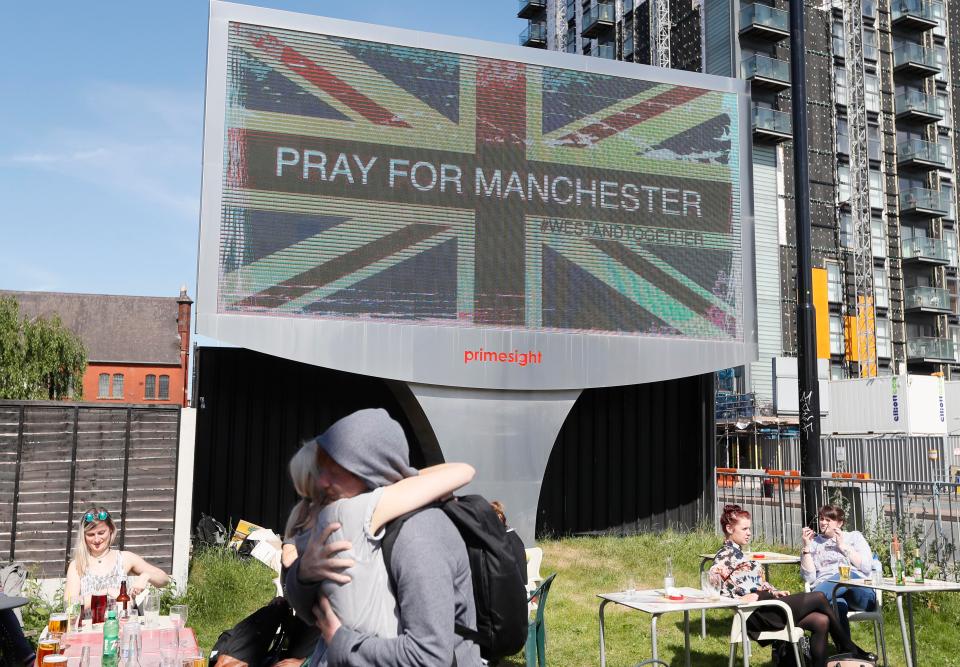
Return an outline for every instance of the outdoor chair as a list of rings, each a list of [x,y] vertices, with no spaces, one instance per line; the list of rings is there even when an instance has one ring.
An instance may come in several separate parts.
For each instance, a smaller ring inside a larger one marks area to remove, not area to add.
[[[853,610],[848,610],[847,615],[848,622],[873,622],[875,646],[879,649],[884,667],[888,665],[885,642],[884,627],[884,621],[881,607],[882,603],[882,592],[876,589],[876,607],[873,611]],[[808,583],[805,583],[805,591],[810,592],[810,587]]]
[[[779,600],[766,600],[752,603],[744,604],[736,608],[737,615],[733,620],[730,637],[730,646],[728,667],[733,667],[736,657],[737,645],[742,643],[744,667],[749,665],[751,650],[751,640],[745,633],[747,621],[754,611],[766,607],[778,607],[782,609],[786,617],[786,626],[780,630],[760,632],[758,636],[758,641],[770,641],[777,640],[790,642],[797,664],[804,665],[798,645],[799,640],[804,636],[804,631],[795,625],[792,612],[787,604]]]
[[[544,616],[548,592],[557,573],[553,573],[528,597],[528,603],[536,602],[536,611],[533,620],[529,621],[527,638],[525,648],[526,667],[546,667],[546,641],[545,620]]]
[[[528,595],[534,592],[543,579],[539,571],[543,556],[543,551],[541,547],[525,548],[526,555],[527,577],[528,577],[526,587]]]

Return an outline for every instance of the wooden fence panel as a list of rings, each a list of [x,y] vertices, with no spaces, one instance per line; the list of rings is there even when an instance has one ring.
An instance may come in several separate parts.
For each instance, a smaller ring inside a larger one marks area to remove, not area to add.
[[[116,546],[137,552],[167,572],[172,568],[173,531],[180,410],[176,407],[33,402],[5,402],[0,405],[0,553],[28,564],[37,576],[63,577],[78,530],[77,519],[84,510],[100,505],[110,511],[120,530]]]

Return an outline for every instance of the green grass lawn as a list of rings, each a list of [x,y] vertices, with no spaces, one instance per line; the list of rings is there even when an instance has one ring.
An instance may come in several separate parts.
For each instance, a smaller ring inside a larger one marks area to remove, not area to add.
[[[624,538],[574,538],[541,541],[545,554],[540,574],[557,573],[547,603],[547,663],[561,667],[599,664],[598,637],[598,593],[622,590],[629,578],[640,588],[661,588],[666,556],[672,556],[677,586],[699,587],[699,553],[713,552],[719,547],[719,537],[711,531],[685,533],[671,532]],[[257,561],[241,561],[213,550],[193,559],[186,602],[190,605],[190,623],[196,630],[201,647],[208,652],[220,633],[272,598],[271,571]],[[914,598],[920,664],[941,667],[960,666],[960,594],[931,594]],[[606,607],[606,645],[609,666],[632,666],[651,656],[650,616],[612,604]],[[692,664],[698,667],[726,666],[728,653],[728,635],[734,612],[725,609],[708,612],[708,638],[700,639],[698,613],[691,614],[692,638]],[[678,613],[660,617],[658,632],[659,657],[671,665],[683,665],[683,615]],[[894,599],[886,597],[884,603],[887,647],[891,665],[905,665]],[[777,587],[795,592],[803,590],[798,566],[778,565],[769,567],[771,580]],[[874,649],[872,624],[853,624],[854,639],[867,649]],[[755,646],[752,666],[769,665],[770,650]],[[501,664],[525,665],[522,654]],[[757,544],[756,549],[790,550],[772,545]]]
[[[558,573],[550,592],[546,611],[548,664],[562,666],[599,665],[597,593],[622,590],[631,577],[639,588],[661,588],[666,556],[672,556],[677,585],[699,588],[699,553],[714,552],[719,546],[719,535],[706,531],[689,533],[670,532],[625,538],[573,538],[540,542],[545,554],[540,574]],[[925,665],[960,666],[960,595],[946,593],[914,597],[919,661]],[[632,666],[651,656],[650,616],[610,603],[605,610],[607,665]],[[691,646],[693,666],[727,666],[732,610],[708,611],[706,640],[699,636],[699,613],[691,613]],[[684,665],[683,614],[663,615],[658,622],[659,658],[671,665]],[[905,665],[894,598],[886,597],[883,605],[888,656],[891,665]],[[769,566],[771,582],[779,588],[795,592],[804,590],[797,565]],[[871,651],[874,646],[872,623],[853,624],[854,640]],[[770,664],[770,650],[754,645],[752,666]],[[757,544],[754,548],[777,550],[775,545]],[[522,655],[505,664],[524,664]]]

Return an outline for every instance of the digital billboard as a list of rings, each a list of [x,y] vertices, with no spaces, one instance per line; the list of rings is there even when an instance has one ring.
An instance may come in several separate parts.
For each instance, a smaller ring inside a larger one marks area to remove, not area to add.
[[[462,386],[537,388],[594,386],[665,377],[664,360],[645,360],[644,355],[681,354],[669,373],[705,372],[748,357],[755,340],[747,190],[749,120],[743,83],[725,79],[357,24],[214,2],[211,9],[198,331],[249,347],[328,366],[399,379]]]

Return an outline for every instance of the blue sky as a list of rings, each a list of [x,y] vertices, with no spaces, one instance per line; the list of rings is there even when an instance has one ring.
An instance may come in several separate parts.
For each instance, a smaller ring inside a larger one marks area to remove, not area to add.
[[[9,2],[0,13],[0,20],[7,28],[0,51],[3,57],[0,151],[0,289],[165,295],[175,295],[184,283],[194,297],[199,213],[203,104],[208,5],[205,0],[169,0],[153,3],[107,0],[83,2]],[[515,17],[515,0],[366,0],[354,2],[264,0],[253,5],[515,44],[524,23]]]

